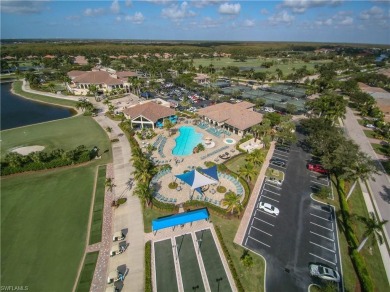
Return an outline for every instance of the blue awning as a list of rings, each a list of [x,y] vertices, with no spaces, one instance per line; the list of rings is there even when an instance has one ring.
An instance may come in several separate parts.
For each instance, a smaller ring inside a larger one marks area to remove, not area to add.
[[[216,165],[215,165],[211,167],[206,169],[200,169],[201,172],[207,175],[216,180],[219,180],[218,176],[217,167]]]
[[[207,219],[209,218],[209,213],[206,207],[202,209],[200,209],[186,212],[168,216],[165,217],[152,220],[152,230],[155,231],[166,228],[180,225],[196,221]]]

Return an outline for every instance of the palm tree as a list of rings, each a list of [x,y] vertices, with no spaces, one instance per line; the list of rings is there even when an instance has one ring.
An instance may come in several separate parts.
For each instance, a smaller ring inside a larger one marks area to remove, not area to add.
[[[138,183],[133,193],[133,195],[138,197],[141,201],[143,205],[147,204],[148,206],[152,203],[153,195],[152,191],[147,184],[143,183]]]
[[[361,217],[359,217],[359,220],[365,224],[366,229],[363,235],[364,237],[363,241],[362,241],[357,249],[358,253],[363,248],[367,241],[371,238],[372,240],[371,244],[372,246],[375,242],[379,242],[380,246],[383,243],[382,228],[388,221],[389,220],[378,221],[373,212],[371,212],[370,215],[371,218]]]
[[[257,125],[256,125],[251,128],[252,132],[253,133],[255,138],[254,142],[256,142],[258,138],[261,134],[263,131],[263,127],[259,124]]]
[[[228,208],[226,210],[227,212],[231,212],[232,215],[236,209],[238,213],[239,216],[240,214],[243,209],[243,207],[240,201],[240,196],[233,192],[228,192],[225,196],[225,197],[222,201],[222,205]]]
[[[107,186],[108,191],[112,192],[113,188],[117,186],[113,183],[113,179],[111,178],[106,178],[105,185],[106,188]]]
[[[247,156],[245,160],[250,163],[254,164],[255,165],[261,165],[264,161],[265,157],[265,153],[259,149],[255,149],[252,153]]]
[[[249,184],[249,180],[250,182],[254,176],[256,176],[258,172],[254,168],[254,166],[251,162],[240,167],[238,171],[240,177],[244,178]]]

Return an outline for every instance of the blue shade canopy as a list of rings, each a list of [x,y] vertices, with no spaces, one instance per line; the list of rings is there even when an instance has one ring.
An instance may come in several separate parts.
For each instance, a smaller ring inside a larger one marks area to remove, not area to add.
[[[218,181],[219,181],[218,175],[217,172],[217,166],[215,165],[211,167],[206,169],[201,169],[201,173],[202,172],[212,178]]]
[[[209,213],[206,207],[202,209],[200,209],[177,214],[156,219],[152,221],[152,230],[155,231],[166,228],[180,225],[209,218]]]
[[[192,190],[197,189],[203,186],[211,184],[214,184],[218,182],[218,180],[212,179],[204,175],[196,170],[193,170],[179,175],[175,175],[175,176],[183,181],[189,185],[190,185]]]

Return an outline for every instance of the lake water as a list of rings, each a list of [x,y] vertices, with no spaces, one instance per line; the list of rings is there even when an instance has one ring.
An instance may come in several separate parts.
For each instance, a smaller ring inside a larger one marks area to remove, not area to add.
[[[1,107],[1,119],[0,130],[2,130],[49,121],[65,118],[73,115],[76,113],[71,109],[42,103],[23,98],[13,94],[10,91],[11,87],[11,83],[0,83],[1,91],[0,99]]]

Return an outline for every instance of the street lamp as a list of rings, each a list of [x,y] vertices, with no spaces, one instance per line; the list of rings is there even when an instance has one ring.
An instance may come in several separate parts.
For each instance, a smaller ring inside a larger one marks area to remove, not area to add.
[[[219,277],[221,278],[217,278],[216,281],[218,284],[218,290],[217,291],[219,292],[220,282],[221,281],[223,280],[223,277]]]

